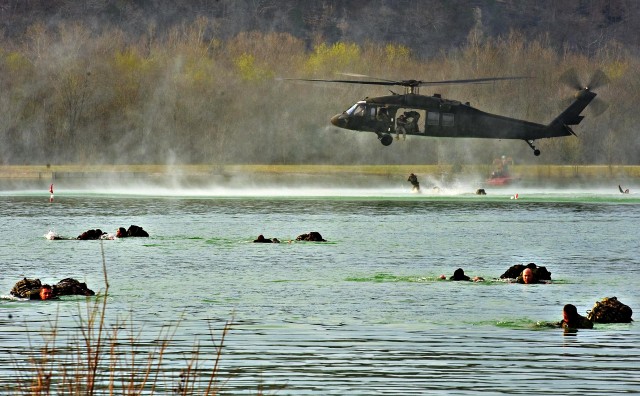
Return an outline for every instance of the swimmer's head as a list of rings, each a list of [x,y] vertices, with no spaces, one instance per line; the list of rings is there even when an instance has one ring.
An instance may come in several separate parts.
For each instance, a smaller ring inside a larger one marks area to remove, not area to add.
[[[53,296],[53,291],[51,286],[47,285],[43,285],[40,290],[39,293],[41,301],[42,300],[47,300],[52,298]]]
[[[522,273],[522,277],[523,281],[525,284],[529,284],[534,283],[534,278],[532,270],[530,268],[526,268]]]
[[[577,309],[574,305],[570,304],[566,304],[563,308],[563,318],[565,322],[569,322],[578,316]]]

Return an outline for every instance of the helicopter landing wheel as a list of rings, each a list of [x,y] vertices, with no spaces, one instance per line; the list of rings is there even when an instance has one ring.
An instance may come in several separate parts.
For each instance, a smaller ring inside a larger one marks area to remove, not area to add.
[[[389,146],[393,141],[393,137],[389,134],[384,134],[380,136],[379,139],[384,146]]]
[[[534,140],[526,140],[527,143],[532,150],[533,150],[534,156],[539,156],[541,153],[542,152],[533,145]]]

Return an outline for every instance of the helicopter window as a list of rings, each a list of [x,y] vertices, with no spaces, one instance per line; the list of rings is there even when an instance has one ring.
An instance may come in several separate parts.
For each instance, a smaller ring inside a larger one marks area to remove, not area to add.
[[[364,116],[365,107],[364,104],[358,103],[356,103],[350,108],[346,111],[346,113],[352,116]]]
[[[450,113],[443,113],[442,116],[442,126],[448,127],[453,126],[454,126],[454,114]]]
[[[435,126],[439,125],[440,112],[428,112],[427,115],[427,125],[435,125]]]

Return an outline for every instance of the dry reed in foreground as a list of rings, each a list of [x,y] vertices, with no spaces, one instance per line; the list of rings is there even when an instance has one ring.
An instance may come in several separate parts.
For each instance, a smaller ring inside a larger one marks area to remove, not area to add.
[[[199,345],[195,345],[181,368],[174,362],[167,364],[164,359],[180,322],[165,327],[152,343],[140,341],[140,331],[135,329],[131,320],[120,320],[110,328],[105,324],[109,287],[104,250],[101,244],[105,290],[95,298],[86,300],[86,313],[79,312],[79,319],[72,331],[72,336],[60,344],[61,332],[56,319],[47,331],[42,331],[43,343],[35,347],[31,341],[25,358],[14,357],[16,373],[16,380],[12,389],[6,389],[10,395],[155,395],[216,395],[224,390],[227,379],[221,377],[219,370],[225,338],[230,331],[231,323],[227,320],[216,343],[213,328],[209,328],[214,356],[203,356]],[[263,395],[262,390],[258,384],[256,395]]]

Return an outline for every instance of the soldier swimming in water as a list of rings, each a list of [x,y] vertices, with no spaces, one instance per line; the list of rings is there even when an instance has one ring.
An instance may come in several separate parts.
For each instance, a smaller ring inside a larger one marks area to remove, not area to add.
[[[419,182],[417,176],[413,173],[412,172],[409,176],[408,180],[412,185],[412,191],[415,192],[420,192],[420,187]]]
[[[78,295],[91,296],[95,295],[94,291],[87,288],[86,283],[82,283],[72,278],[66,278],[54,285],[42,284],[39,279],[33,279],[25,278],[15,283],[9,294],[15,297],[36,300],[47,300],[61,296],[68,295]]]
[[[563,309],[563,319],[557,324],[566,330],[585,329],[593,329],[593,322],[588,319],[582,315],[578,314],[577,309],[574,305],[570,304],[566,304]]]

